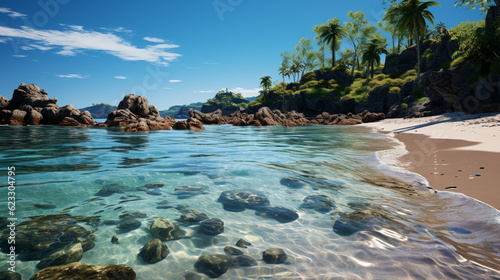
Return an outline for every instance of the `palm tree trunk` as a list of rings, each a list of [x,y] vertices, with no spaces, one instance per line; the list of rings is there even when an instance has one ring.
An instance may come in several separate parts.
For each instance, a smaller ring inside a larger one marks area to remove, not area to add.
[[[418,31],[417,26],[415,18],[413,21],[414,25],[416,42],[417,52],[417,78],[421,77],[420,76],[421,57],[420,50],[420,43],[418,39]]]
[[[373,78],[374,74],[374,63],[372,60],[371,65],[371,78]]]
[[[332,69],[335,65],[335,40],[332,40],[332,44],[331,48],[332,52]]]
[[[401,45],[401,41],[402,37],[400,35],[398,38],[398,55],[400,53]]]

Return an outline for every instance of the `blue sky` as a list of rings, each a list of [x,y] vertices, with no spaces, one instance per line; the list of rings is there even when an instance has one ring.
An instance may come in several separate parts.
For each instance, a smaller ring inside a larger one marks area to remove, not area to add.
[[[340,18],[342,22],[348,21],[347,11],[363,11],[372,25],[382,18],[384,10],[380,0],[354,0],[350,1],[316,0],[153,0],[146,1],[116,0],[101,1],[51,0],[34,1],[3,0],[0,4],[0,94],[10,99],[13,91],[21,83],[34,83],[46,90],[51,98],[57,98],[60,106],[72,104],[79,108],[102,102],[117,105],[125,94],[133,93],[146,96],[150,103],[162,110],[172,106],[204,101],[214,96],[219,89],[226,88],[251,96],[257,95],[260,77],[270,75],[275,80],[280,80],[277,70],[281,62],[280,52],[292,51],[302,37],[313,39],[314,35],[312,28],[334,17]],[[442,21],[449,28],[465,20],[475,21],[485,17],[476,10],[470,11],[463,7],[454,7],[452,0],[437,1],[443,6],[430,8],[438,22]],[[348,47],[348,41],[342,47]]]

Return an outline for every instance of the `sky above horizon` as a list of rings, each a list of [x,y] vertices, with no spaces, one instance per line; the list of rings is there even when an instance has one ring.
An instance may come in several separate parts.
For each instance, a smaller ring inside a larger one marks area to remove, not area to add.
[[[69,104],[82,108],[97,103],[118,104],[126,94],[131,93],[146,96],[151,104],[163,110],[172,106],[206,101],[221,89],[226,88],[249,97],[258,95],[260,77],[270,75],[274,81],[281,80],[277,70],[281,63],[280,53],[294,51],[295,45],[304,37],[313,40],[315,34],[312,30],[314,25],[324,23],[335,17],[346,23],[348,11],[363,11],[372,25],[382,20],[385,9],[380,0],[337,1],[327,0],[209,0],[187,1],[183,0],[117,1],[99,1],[51,0],[31,1],[5,0],[0,3],[0,94],[10,99],[14,90],[22,83],[34,83],[47,91],[50,98],[57,98],[59,107]],[[464,7],[454,7],[455,0],[440,0],[441,7],[431,7],[436,23],[443,22],[449,29],[462,21],[475,21],[485,18],[478,10],[468,10]],[[342,48],[350,46],[345,39]]]

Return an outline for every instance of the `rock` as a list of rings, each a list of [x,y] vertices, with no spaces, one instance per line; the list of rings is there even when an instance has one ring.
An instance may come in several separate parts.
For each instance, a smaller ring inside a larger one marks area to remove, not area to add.
[[[153,183],[151,184],[147,184],[143,186],[144,188],[149,189],[155,189],[162,188],[164,185],[164,183]]]
[[[279,248],[272,248],[265,250],[263,253],[263,260],[268,264],[279,264],[284,262],[287,260],[287,256],[283,250]]]
[[[232,258],[231,263],[232,265],[240,267],[248,267],[255,266],[257,265],[257,261],[253,258],[247,255],[237,255]]]
[[[222,115],[222,110],[218,109],[210,113],[205,113],[195,110],[190,109],[189,112],[189,117],[193,119],[195,119],[199,121],[203,124],[210,125],[217,125],[224,124],[226,123]]]
[[[164,259],[168,256],[169,252],[169,250],[166,244],[162,243],[160,239],[150,239],[152,240],[148,240],[138,255],[146,262],[152,264],[152,263],[156,263]]]
[[[146,97],[131,94],[127,94],[119,104],[117,110],[111,112],[108,116],[105,124],[109,127],[115,126],[124,127],[124,132],[144,132],[158,130],[170,130],[175,122],[174,120],[168,117],[162,118],[161,117],[158,110],[155,106],[149,105]]]
[[[385,119],[385,114],[383,113],[374,113],[370,112],[367,110],[366,110],[359,114],[362,118],[363,123],[366,123],[379,121]],[[390,107],[389,110],[387,111],[390,111]]]
[[[307,209],[311,209],[318,212],[323,213],[327,213],[334,209],[335,208],[334,203],[330,201],[328,197],[323,195],[310,195],[303,199],[303,203],[301,204],[300,208]]]
[[[236,244],[236,246],[243,248],[247,248],[247,246],[251,246],[252,244],[249,242],[243,239],[239,239]]]
[[[381,86],[376,88],[369,92],[368,97],[368,111],[372,113],[382,113],[386,114],[393,105],[399,102],[399,95],[390,93],[390,89],[389,86]]]
[[[63,125],[80,126],[94,125],[95,123],[91,116],[84,112],[81,112],[72,105],[68,105],[61,108],[57,105],[57,99],[49,99],[46,90],[42,90],[36,85],[23,83],[15,90],[11,100],[5,106],[5,98],[0,96],[0,109],[7,109],[12,112],[9,118],[4,117],[9,113],[5,111],[0,118],[0,122],[4,124],[17,125],[59,124],[64,120]],[[65,120],[66,117],[70,119]]]
[[[287,178],[282,178],[279,183],[290,188],[292,188],[296,189],[304,187],[306,185],[304,182],[300,181],[300,179],[292,177],[285,177]]]
[[[136,278],[136,274],[133,269],[125,265],[91,265],[79,263],[78,262],[61,266],[49,267],[38,272],[29,279],[32,280],[46,280],[69,279],[88,279],[111,280],[132,280]]]
[[[12,111],[12,113],[9,125],[24,125],[25,123],[24,119],[27,114],[26,112],[21,110],[16,109]]]
[[[254,208],[256,210],[255,214],[262,217],[274,219],[282,223],[286,223],[294,221],[299,218],[299,216],[295,211],[282,207],[260,206],[258,206]]]
[[[243,211],[248,208],[249,209],[255,209],[255,207],[269,205],[270,203],[266,195],[261,192],[253,190],[231,190],[222,192],[218,199],[218,202],[222,203],[225,210],[229,211],[238,212]]]
[[[147,189],[146,192],[146,194],[150,195],[159,196],[160,196],[164,193],[161,190],[157,189]]]
[[[204,130],[203,124],[199,121],[196,119],[191,118],[186,121],[182,121],[176,122],[174,126],[173,125],[173,129],[178,130],[196,130],[194,131]]]
[[[267,107],[261,107],[255,115],[254,119],[258,121],[263,125],[266,126],[270,126],[281,125],[284,118],[280,118],[280,116],[276,114]]]
[[[190,210],[185,210],[181,215],[179,219],[180,222],[196,223],[205,220],[209,219],[208,215],[199,211],[188,209]]]
[[[75,244],[71,244],[56,252],[52,254],[48,257],[40,261],[37,265],[37,269],[43,269],[50,266],[54,266],[67,264],[78,261],[82,258],[83,254],[83,249],[80,242]]]
[[[210,218],[212,219],[207,219],[200,222],[200,226],[198,230],[201,233],[207,235],[214,236],[220,234],[224,232],[224,225],[223,221],[217,218]]]
[[[139,212],[134,212],[130,213],[125,213],[120,215],[119,218],[119,219],[132,218],[146,218],[147,216],[147,214]],[[122,197],[119,199],[125,199],[128,197]]]
[[[177,225],[172,223],[168,220],[162,217],[158,217],[160,218],[156,218],[152,225],[150,227],[150,233],[155,237],[159,238],[163,241],[175,240],[180,239],[184,237],[184,233],[183,232]]]
[[[59,214],[57,215],[49,215],[32,217],[28,220],[21,223],[16,226],[16,252],[21,260],[25,261],[34,260],[40,260],[48,257],[65,246],[80,243],[84,252],[94,247],[93,236],[92,232],[87,230],[78,224],[80,222],[91,222],[99,219],[96,217],[90,217],[72,216],[65,214]],[[10,233],[10,229],[6,228],[1,231],[0,238],[0,245],[3,251],[8,253],[11,245],[8,242],[8,237]]]
[[[417,64],[417,48],[416,44],[401,52],[401,54],[397,55],[386,56],[386,59],[382,73],[387,75],[393,73],[402,74],[412,69],[414,69]],[[422,43],[420,45],[420,53],[423,55],[428,46]]]
[[[143,224],[138,220],[135,218],[129,217],[127,218],[121,219],[118,225],[119,230],[123,233],[124,232],[128,232],[134,230],[138,228]]]
[[[100,191],[95,194],[95,196],[100,196],[105,197],[110,196],[116,193],[120,193],[121,194],[125,193],[126,186],[125,188],[124,186],[117,184],[111,184],[104,186]]]
[[[224,274],[228,269],[231,264],[231,258],[226,255],[206,255],[204,256],[200,256],[194,265],[195,269],[199,272],[203,273],[212,278],[217,278]]]
[[[339,235],[344,236],[349,236],[357,232],[365,229],[366,227],[365,223],[358,221],[342,218],[338,218],[340,219],[336,220],[333,226],[333,231]]]
[[[1,271],[0,274],[0,280],[22,280],[22,275],[20,273],[8,271]]]
[[[114,244],[118,244],[119,242],[119,238],[117,236],[113,235],[111,239],[111,242]]]
[[[8,98],[5,97],[0,95],[0,110],[2,110],[8,107],[9,103],[9,102]]]
[[[234,247],[228,246],[227,245],[224,249],[224,253],[228,254],[229,255],[241,255],[245,253],[241,250]]]
[[[178,199],[184,199],[193,197],[200,194],[207,194],[206,190],[208,190],[208,187],[200,186],[179,186],[174,189],[173,195],[177,196]]]
[[[65,117],[62,121],[57,124],[60,126],[66,126],[75,127],[84,126],[84,125],[80,123],[76,120],[70,117]]]
[[[42,204],[34,204],[35,207],[43,209],[54,209],[58,207],[56,205]]]

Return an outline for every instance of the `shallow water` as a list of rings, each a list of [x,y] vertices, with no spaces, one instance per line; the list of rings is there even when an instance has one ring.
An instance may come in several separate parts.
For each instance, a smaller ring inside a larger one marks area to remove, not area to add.
[[[219,279],[500,279],[500,212],[463,195],[433,192],[412,183],[421,180],[417,175],[399,174],[378,162],[374,152],[390,148],[395,145],[385,136],[360,127],[340,127],[316,126],[289,128],[277,127],[236,127],[224,126],[208,126],[201,132],[177,131],[159,131],[146,134],[126,134],[117,129],[47,127],[0,127],[0,158],[5,180],[8,166],[16,166],[16,215],[20,222],[31,216],[63,213],[86,216],[100,216],[101,221],[117,221],[119,215],[138,211],[147,215],[140,228],[124,233],[108,222],[98,224],[94,248],[84,253],[81,262],[93,264],[127,264],[136,271],[139,279],[180,279],[191,270],[199,255],[223,254],[223,248],[244,238],[252,243],[244,252],[259,261],[257,266],[231,268]],[[175,208],[181,204],[224,221],[224,233],[213,237],[198,233],[196,224],[177,223],[187,233],[184,239],[165,242],[171,251],[167,258],[155,264],[146,264],[137,255],[141,247],[150,239],[149,226],[154,217],[164,217],[174,222],[182,214]],[[298,213],[299,219],[286,223],[257,214],[252,208],[241,212],[226,211],[217,200],[223,191],[242,189],[259,191],[266,194],[272,206],[286,207]],[[372,220],[361,219],[362,229],[351,234],[340,234],[331,229],[337,220],[345,221],[348,215],[360,209],[373,214]],[[326,213],[301,208],[304,198],[311,195],[327,196],[336,208]],[[284,249],[289,259],[283,264],[267,264],[262,261],[262,251],[273,246]],[[206,191],[189,197],[177,196],[173,189],[185,185],[207,187]],[[94,196],[104,185],[119,184],[126,187],[126,192],[103,197]],[[17,270],[27,279],[36,272],[37,261],[18,261]],[[150,183],[165,183],[156,195],[135,189]],[[297,178],[305,184],[300,188],[291,188],[281,184],[280,180],[287,177]],[[5,207],[0,207],[0,216],[7,217],[7,191],[5,187],[3,192]],[[38,209],[34,204],[55,205],[54,209]],[[1,270],[7,269],[6,255],[2,253]],[[120,244],[113,244],[109,241],[114,234],[120,238]],[[411,187],[401,179],[416,186],[415,191],[410,191]],[[89,230],[97,227],[81,224]],[[160,205],[165,199],[169,204]]]

